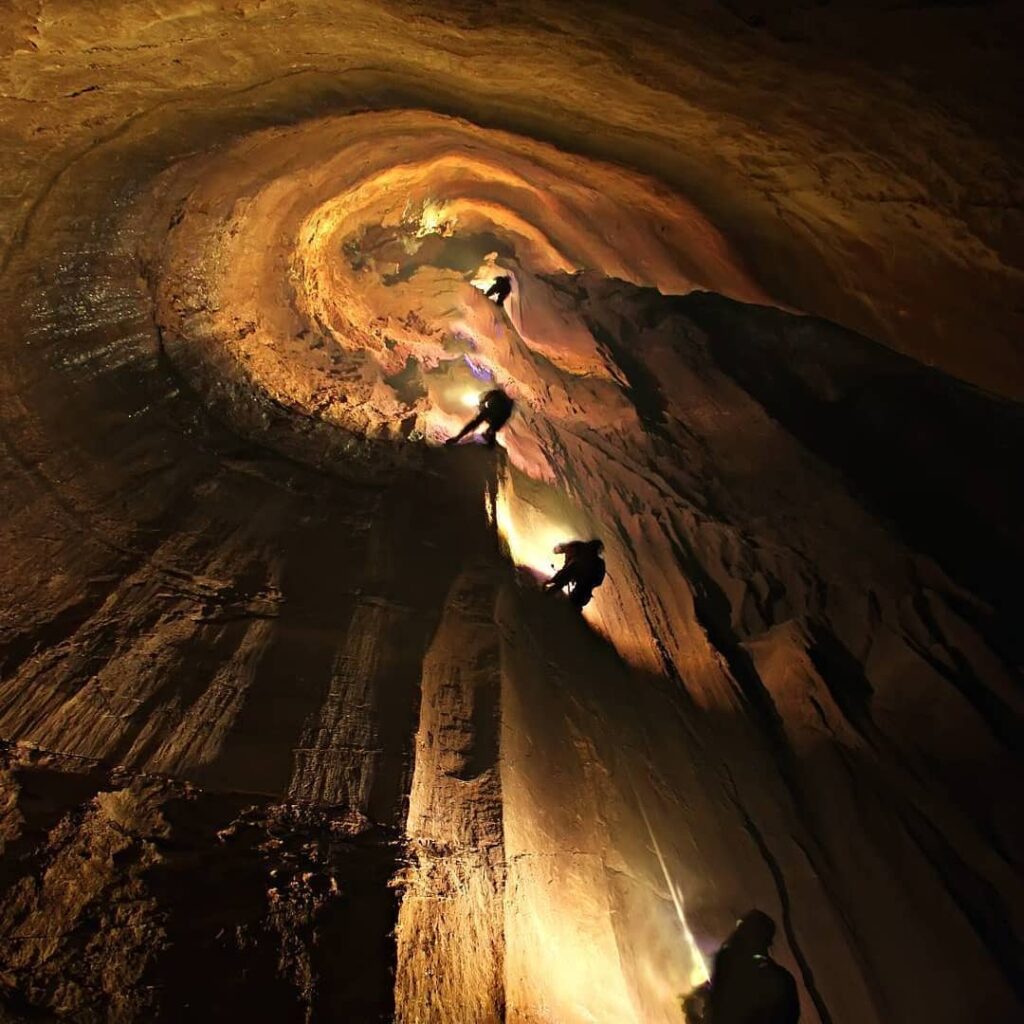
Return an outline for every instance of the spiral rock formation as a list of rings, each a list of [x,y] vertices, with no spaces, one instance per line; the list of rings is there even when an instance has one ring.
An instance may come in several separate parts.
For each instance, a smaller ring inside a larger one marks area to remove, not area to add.
[[[841,1023],[1013,1021],[1021,1010],[1020,668],[1021,454],[1019,151],[999,89],[1017,77],[1006,12],[829,10],[770,4],[686,5],[669,15],[615,5],[330,3],[16,3],[0,14],[10,158],[4,164],[0,350],[4,559],[0,560],[0,1013],[15,1019],[528,1021],[678,1022],[678,995],[706,978],[710,955],[739,913],[760,905],[780,923],[775,955],[797,978],[804,1020]],[[602,537],[610,574],[582,618],[536,588],[559,540]],[[439,449],[495,384],[517,399],[498,452]],[[930,42],[893,78],[882,26],[915,26]],[[989,74],[975,92],[930,62],[952,52]],[[499,272],[514,280],[503,310],[482,293]]]

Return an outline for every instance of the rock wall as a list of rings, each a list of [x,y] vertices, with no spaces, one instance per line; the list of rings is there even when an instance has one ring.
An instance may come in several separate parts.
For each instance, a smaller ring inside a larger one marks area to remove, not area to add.
[[[15,3],[0,12],[5,159],[0,170],[0,536],[0,1018],[90,1021],[195,1020],[670,1021],[738,913],[760,905],[780,923],[776,954],[798,979],[804,1020],[837,1023],[1016,1021],[1021,1009],[1020,683],[1021,451],[1019,113],[1002,100],[1017,80],[1010,4],[979,11],[767,4],[489,5],[222,3]],[[604,538],[610,575],[583,619],[535,590],[555,542],[577,534]],[[518,406],[499,450],[437,450],[486,380],[510,387]],[[516,281],[505,312],[479,294],[499,268]]]

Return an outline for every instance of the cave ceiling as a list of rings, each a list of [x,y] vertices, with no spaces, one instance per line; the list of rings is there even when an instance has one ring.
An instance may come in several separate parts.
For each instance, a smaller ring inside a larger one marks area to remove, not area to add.
[[[0,20],[0,1020],[210,1020],[466,1022],[679,1022],[679,996],[703,982],[736,916],[758,905],[779,924],[774,956],[796,978],[803,1020],[827,1024],[1011,1022],[1024,1007],[1020,814],[1024,421],[1021,17],[1015,3],[546,2],[7,0]],[[581,616],[536,585],[555,568],[554,544],[588,536],[603,540],[609,575]],[[496,448],[442,446],[497,385],[517,403]],[[514,285],[503,309],[483,294],[499,273]]]

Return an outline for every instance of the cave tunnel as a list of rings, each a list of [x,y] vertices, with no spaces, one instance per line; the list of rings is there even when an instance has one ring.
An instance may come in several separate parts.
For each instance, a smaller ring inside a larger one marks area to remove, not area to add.
[[[681,1024],[684,995],[707,984],[737,918],[757,907],[777,924],[770,958],[794,979],[802,1021],[814,1024],[1007,1024],[1024,1019],[1022,772],[1024,425],[1021,21],[1017,3],[507,0],[7,0],[0,8],[0,495],[0,1021],[242,1021],[429,1024]],[[601,539],[608,574],[582,612],[539,585],[560,565],[556,544]],[[496,445],[449,441],[495,387],[516,402]],[[513,285],[503,305],[485,293],[499,276]]]

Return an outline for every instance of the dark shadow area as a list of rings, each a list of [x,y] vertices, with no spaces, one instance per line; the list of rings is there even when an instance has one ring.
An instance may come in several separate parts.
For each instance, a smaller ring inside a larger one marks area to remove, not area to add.
[[[938,876],[960,910],[991,954],[993,960],[1009,986],[1024,1004],[1024,954],[1017,936],[1009,908],[1004,905],[1003,896],[989,881],[963,860],[939,828],[911,804],[904,807],[904,821],[908,832]]]
[[[72,812],[109,784],[110,770],[97,765],[81,771],[65,771],[53,766],[19,767],[11,780],[17,787],[12,806],[20,818],[15,839],[8,837],[2,848],[0,859],[0,900],[20,877],[32,868],[33,853],[45,843],[49,833],[65,815]],[[0,742],[0,767],[7,760],[9,744]],[[3,784],[5,791],[10,783],[5,779]]]
[[[1018,404],[986,393],[826,321],[791,315],[770,308],[746,306],[709,293],[696,293],[683,298],[666,299],[663,308],[689,317],[706,331],[709,349],[717,364],[805,446],[841,471],[875,508],[895,524],[909,545],[933,557],[949,574],[989,602],[991,609],[973,608],[969,617],[1012,666],[1020,666],[1024,653],[1019,625],[1023,610],[1019,581],[1024,572],[1024,483],[1024,410]]]
[[[332,1020],[340,1012],[366,1022],[391,1020],[393,1009],[394,924],[398,901],[387,883],[397,868],[395,835],[374,829],[350,835],[335,814],[339,809],[247,804],[241,798],[206,794],[164,804],[163,813],[171,826],[171,837],[161,844],[161,864],[146,874],[146,883],[169,912],[165,922],[167,944],[153,962],[149,981],[160,989],[158,1021],[218,1021],[241,1018],[303,1022],[310,1018]]]
[[[810,631],[811,641],[808,652],[815,667],[828,689],[837,706],[851,726],[868,742],[872,742],[874,727],[871,718],[871,708],[872,688],[865,676],[863,666],[828,629],[820,626],[813,626]]]
[[[426,389],[423,384],[420,365],[417,360],[410,356],[402,370],[395,374],[384,378],[384,382],[392,388],[401,401],[410,406],[426,395]]]

